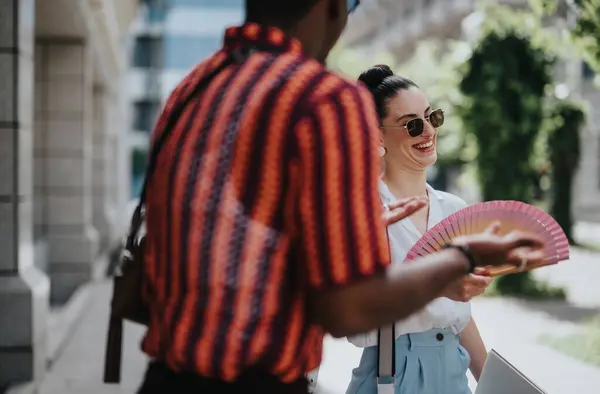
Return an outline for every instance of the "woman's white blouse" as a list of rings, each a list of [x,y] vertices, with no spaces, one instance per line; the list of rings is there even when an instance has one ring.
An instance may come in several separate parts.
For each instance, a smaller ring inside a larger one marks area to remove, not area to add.
[[[420,311],[406,319],[396,323],[396,336],[411,333],[423,332],[435,328],[445,328],[450,327],[457,333],[462,331],[470,320],[471,314],[471,307],[469,303],[457,302],[441,296],[433,301]],[[392,264],[399,264],[403,262],[408,252],[421,236],[410,218],[406,218],[388,227]],[[435,190],[427,184],[429,195],[429,207],[428,230],[453,213],[468,206],[463,200],[456,196],[445,192]],[[349,337],[348,341],[358,347],[368,347],[377,345],[377,330]],[[380,181],[379,186],[379,192],[383,203],[388,204],[396,200],[384,182]]]

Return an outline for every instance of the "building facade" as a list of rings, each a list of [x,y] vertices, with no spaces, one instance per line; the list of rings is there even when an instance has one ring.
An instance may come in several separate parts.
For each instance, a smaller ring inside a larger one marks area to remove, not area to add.
[[[123,234],[127,219],[123,215],[130,196],[127,140],[129,125],[128,102],[122,88],[127,64],[127,30],[137,10],[137,0],[4,0],[0,5],[0,389],[21,382],[39,382],[56,350],[57,340],[50,335],[55,308],[65,304],[82,285],[103,274],[107,253],[114,248]]]
[[[365,56],[374,55],[383,51],[389,51],[399,58],[408,58],[418,43],[428,39],[457,39],[464,36],[469,26],[477,23],[476,7],[477,0],[369,0],[364,2],[351,17],[349,26],[342,38],[343,44],[354,47]],[[581,160],[573,191],[574,202],[573,209],[576,220],[600,222],[600,92],[594,84],[594,72],[574,56],[574,60],[558,65],[556,74],[558,80],[564,80],[574,96],[588,103],[588,123],[581,139]],[[529,6],[528,0],[496,0],[496,2],[518,8],[525,8]],[[470,195],[477,196],[475,191],[463,191],[466,196]],[[559,20],[549,20],[548,23],[563,23]]]
[[[128,86],[133,114],[131,139],[132,161],[132,194],[138,195],[142,183],[149,135],[162,104],[179,81],[197,64],[220,47],[225,27],[242,23],[244,4],[243,0],[143,0],[138,18],[134,22],[132,30],[134,44],[132,64],[128,79]]]

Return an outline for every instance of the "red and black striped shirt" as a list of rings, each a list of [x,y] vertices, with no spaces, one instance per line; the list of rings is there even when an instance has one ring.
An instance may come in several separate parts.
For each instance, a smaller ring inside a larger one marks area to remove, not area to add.
[[[224,47],[194,69],[170,95],[153,134],[153,140],[163,132],[172,109],[188,97],[201,79],[221,64],[234,48],[251,47],[258,49],[242,63],[225,67],[185,108],[158,156],[157,168],[149,184],[146,203],[147,215],[146,261],[147,295],[151,308],[151,323],[142,344],[144,352],[179,371],[185,370],[231,382],[247,369],[261,369],[289,383],[320,364],[324,332],[307,317],[307,295],[310,290],[346,285],[382,270],[390,262],[381,218],[382,210],[376,189],[381,164],[376,152],[378,125],[373,103],[366,90],[326,70],[323,65],[304,54],[300,43],[277,29],[248,24],[226,30]]]

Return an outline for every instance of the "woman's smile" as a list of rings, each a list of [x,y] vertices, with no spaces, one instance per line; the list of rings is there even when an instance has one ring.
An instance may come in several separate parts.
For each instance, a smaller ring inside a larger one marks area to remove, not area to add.
[[[422,141],[417,144],[412,145],[413,150],[418,154],[421,155],[428,155],[434,152],[436,147],[435,140],[434,138],[429,138],[428,140]]]

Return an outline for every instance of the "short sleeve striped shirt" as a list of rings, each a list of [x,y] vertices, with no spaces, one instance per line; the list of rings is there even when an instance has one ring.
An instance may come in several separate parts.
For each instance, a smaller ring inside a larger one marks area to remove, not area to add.
[[[207,86],[187,103],[162,148],[147,194],[146,295],[151,307],[151,323],[142,344],[143,351],[178,371],[190,371],[231,382],[248,369],[259,369],[274,375],[284,382],[293,381],[321,363],[323,332],[307,314],[307,295],[310,290],[350,284],[384,269],[389,259],[377,190],[380,162],[376,152],[378,126],[374,106],[366,90],[326,70],[320,63],[304,55],[300,43],[277,29],[248,24],[226,30],[224,47],[193,70],[172,93],[158,121],[152,139],[163,133],[171,111],[190,95],[195,85],[222,63],[230,51],[243,46],[256,49],[243,63],[230,65],[216,75]]]

